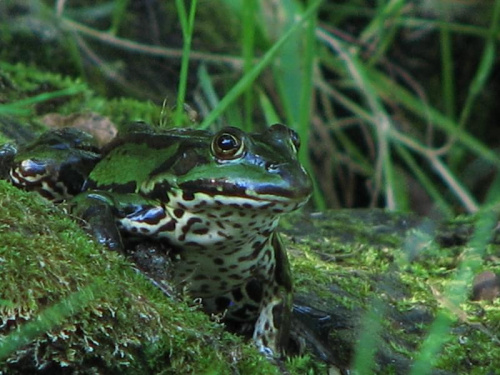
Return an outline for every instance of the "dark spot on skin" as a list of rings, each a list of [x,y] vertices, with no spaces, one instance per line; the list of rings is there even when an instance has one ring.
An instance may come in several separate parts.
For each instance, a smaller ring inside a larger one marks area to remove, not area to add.
[[[218,272],[225,273],[227,273],[229,271],[228,268],[222,267],[218,269]]]
[[[238,265],[237,264],[233,264],[229,266],[229,269],[233,270],[238,268]]]
[[[159,232],[169,232],[174,231],[176,226],[176,222],[173,220],[171,220],[166,223],[159,228]]]
[[[149,233],[149,229],[147,228],[141,227],[140,230],[141,233]]]
[[[209,232],[209,228],[202,228],[194,230],[193,229],[193,233],[199,235],[204,235],[208,233]]]
[[[263,245],[263,242],[259,241],[257,241],[252,244],[252,248],[255,250],[256,249],[261,249]]]
[[[251,209],[254,207],[249,203],[244,203],[243,206],[243,208],[247,209]]]
[[[195,199],[195,195],[194,194],[187,191],[183,191],[182,198],[183,200],[187,201],[191,201]]]
[[[173,213],[174,213],[174,216],[178,218],[182,218],[183,214],[184,216],[185,211],[181,209],[177,208],[178,209],[175,209]]]
[[[266,321],[264,325],[264,331],[269,331],[270,329],[270,325],[268,321]]]
[[[269,237],[271,235],[272,231],[273,230],[267,229],[265,230],[260,234],[265,237]]]
[[[202,274],[200,274],[196,275],[193,279],[193,280],[197,281],[209,279],[208,278],[207,276]]]
[[[181,241],[183,241],[186,239],[186,235],[194,224],[198,223],[202,223],[202,221],[201,219],[196,217],[191,217],[181,229],[183,234],[177,238]]]
[[[230,235],[228,235],[225,233],[221,231],[217,231],[217,233],[218,235],[227,239],[230,240],[234,237]]]
[[[236,274],[232,274],[228,275],[228,278],[234,280],[241,280],[244,278],[240,275]]]
[[[217,251],[221,251],[225,249],[227,247],[224,245],[218,245],[214,247],[213,248]]]
[[[213,276],[212,275],[211,280],[216,281],[221,281],[222,278],[219,276]]]
[[[242,292],[240,288],[233,290],[232,293],[234,300],[238,302],[242,300],[243,298],[244,297]]]
[[[202,221],[201,219],[196,217],[193,217],[189,219],[186,224],[182,229],[182,231],[185,235],[193,225],[197,223],[201,223]]]
[[[255,278],[247,283],[245,287],[247,295],[254,301],[258,303],[260,303],[262,299],[263,295],[263,291],[262,284],[258,281]]]
[[[208,202],[204,200],[203,200],[198,203],[199,204],[194,205],[194,209],[197,210],[202,208],[206,206],[207,206]]]
[[[213,259],[214,264],[218,265],[222,265],[224,264],[224,260],[221,258],[217,258]]]

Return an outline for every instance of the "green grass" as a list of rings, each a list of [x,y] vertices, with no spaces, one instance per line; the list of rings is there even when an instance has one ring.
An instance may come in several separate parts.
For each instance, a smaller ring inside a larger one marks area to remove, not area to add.
[[[176,0],[177,9],[179,16],[179,20],[181,24],[184,43],[183,44],[183,51],[180,75],[180,80],[177,99],[177,103],[174,122],[176,126],[180,126],[182,122],[182,118],[184,113],[184,107],[186,92],[189,63],[189,58],[191,46],[197,2],[196,0],[191,0],[188,16],[183,0]]]

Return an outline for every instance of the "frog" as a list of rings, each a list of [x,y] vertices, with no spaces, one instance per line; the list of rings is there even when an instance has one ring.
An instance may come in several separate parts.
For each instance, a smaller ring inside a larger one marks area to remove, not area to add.
[[[204,310],[209,314],[222,316],[223,321],[250,331],[254,343],[262,353],[271,358],[283,357],[287,343],[291,317],[293,286],[289,260],[277,229],[280,217],[305,205],[312,192],[311,178],[298,159],[300,141],[296,132],[285,125],[275,124],[260,133],[247,133],[235,127],[227,126],[218,131],[183,128],[160,130],[143,123],[134,123],[119,133],[115,139],[100,149],[95,147],[87,133],[72,129],[52,130],[30,145],[10,152],[11,164],[9,178],[14,185],[27,190],[33,190],[54,201],[67,201],[72,213],[87,223],[95,240],[111,249],[123,251],[128,241],[146,239],[167,244],[172,250],[173,282],[201,301]]]

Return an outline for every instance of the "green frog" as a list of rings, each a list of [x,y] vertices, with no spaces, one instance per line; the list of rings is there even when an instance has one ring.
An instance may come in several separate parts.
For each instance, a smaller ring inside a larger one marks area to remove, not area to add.
[[[88,223],[96,240],[112,249],[123,249],[123,240],[131,237],[151,239],[164,242],[173,249],[174,282],[188,289],[191,296],[201,299],[205,310],[214,314],[223,313],[226,321],[253,327],[253,339],[260,351],[270,357],[279,357],[287,340],[292,300],[292,283],[287,256],[276,229],[280,216],[304,205],[312,192],[311,179],[298,160],[299,138],[294,130],[277,123],[261,133],[248,134],[237,128],[227,127],[214,134],[209,131],[187,129],[157,130],[137,122],[100,150],[95,147],[87,134],[71,129],[51,131],[29,146],[11,156],[13,160],[9,175],[13,184],[22,188],[34,190],[53,200],[69,200],[74,212]]]

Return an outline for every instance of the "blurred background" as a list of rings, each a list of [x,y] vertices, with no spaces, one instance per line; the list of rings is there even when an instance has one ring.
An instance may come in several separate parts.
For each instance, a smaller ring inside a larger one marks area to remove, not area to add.
[[[126,122],[140,119],[167,126],[218,127],[229,124],[250,131],[258,131],[275,122],[285,123],[298,131],[302,139],[301,160],[315,179],[314,209],[368,207],[379,207],[437,217],[476,212],[500,186],[498,179],[500,132],[498,122],[500,97],[500,74],[497,49],[500,36],[500,0],[326,0],[322,1],[274,0],[149,0],[67,1],[1,0],[0,5],[0,61],[26,65],[80,79],[101,96],[115,101],[127,97],[151,103],[155,116],[132,110],[114,122]],[[78,109],[84,113],[106,113],[105,104],[95,101],[93,105]],[[7,87],[0,81],[0,105],[10,101],[2,93]],[[31,93],[51,92],[50,84]],[[162,118],[163,108],[175,114]],[[11,115],[5,109],[0,116]]]

